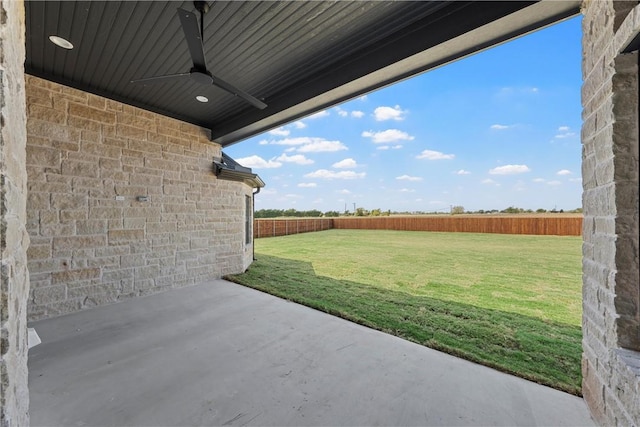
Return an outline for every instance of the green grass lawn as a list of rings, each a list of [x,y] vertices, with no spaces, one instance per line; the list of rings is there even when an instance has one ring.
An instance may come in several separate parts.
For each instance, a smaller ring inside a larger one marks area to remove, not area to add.
[[[235,282],[271,293],[400,337],[562,390],[581,395],[581,237],[532,236],[460,233],[412,232],[374,230],[330,230],[321,232],[255,240],[256,261],[245,274],[226,277]]]

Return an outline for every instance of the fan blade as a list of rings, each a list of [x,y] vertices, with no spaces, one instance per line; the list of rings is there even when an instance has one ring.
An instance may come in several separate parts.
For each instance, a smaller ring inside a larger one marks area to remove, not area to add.
[[[261,109],[265,109],[268,105],[263,102],[249,94],[216,77],[211,75],[212,84],[221,88],[232,94],[237,96],[243,99],[257,108]]]
[[[133,80],[131,80],[130,83],[158,83],[175,81],[182,80],[186,77],[190,77],[192,73],[180,73],[176,74],[149,77]]]
[[[178,8],[178,13],[192,59],[194,67],[199,70],[206,70],[206,63],[205,59],[202,39],[199,28],[197,18],[195,13],[184,10],[185,9]]]

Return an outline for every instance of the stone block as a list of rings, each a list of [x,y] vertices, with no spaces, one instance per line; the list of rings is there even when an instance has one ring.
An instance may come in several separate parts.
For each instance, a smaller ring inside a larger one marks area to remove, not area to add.
[[[27,200],[27,206],[29,210],[48,210],[50,207],[50,193],[46,192],[35,192],[33,191],[28,193]]]
[[[88,195],[80,193],[81,194],[66,194],[61,193],[57,194],[51,194],[51,208],[59,210],[88,210]]]
[[[99,171],[94,163],[87,162],[83,162],[71,160],[63,160],[61,169],[63,175],[73,176],[75,177],[80,176],[98,178],[99,176]]]
[[[40,305],[45,305],[65,300],[67,290],[65,285],[55,285],[52,286],[34,289],[33,294],[34,303]]]
[[[50,258],[52,253],[52,249],[50,244],[43,244],[37,245],[31,244],[27,251],[27,257],[29,260],[42,259],[46,259]]]
[[[53,238],[53,246],[54,250],[61,250],[89,248],[98,248],[106,245],[106,236],[99,235],[97,236],[78,236],[56,237]]]
[[[172,161],[160,159],[150,158],[146,158],[144,164],[146,168],[163,170],[172,170],[179,171],[181,167],[180,165]]]
[[[69,235],[73,234],[74,230],[74,223],[69,223],[61,224],[63,223],[47,224],[42,224],[41,222],[39,229],[39,235],[46,237],[51,237],[63,235]]]
[[[75,128],[82,129],[83,132],[89,130],[95,132],[101,132],[102,125],[100,122],[94,121],[80,117],[72,116],[67,119],[67,124]],[[82,139],[82,133],[81,136]]]
[[[131,176],[130,183],[131,185],[154,186],[158,186],[162,185],[163,177],[158,175],[135,174]]]
[[[116,117],[115,113],[110,111],[92,107],[72,102],[69,102],[69,115],[97,122],[109,124],[114,124],[116,121]]]
[[[121,264],[120,263],[120,256],[116,255],[111,256],[103,257],[94,256],[86,258],[86,268],[95,268],[108,269],[119,268]]]
[[[107,232],[107,221],[103,219],[101,220],[84,220],[76,221],[76,233],[79,235],[92,235],[103,234]]]
[[[148,220],[151,219],[156,219],[160,218],[161,212],[161,208],[154,206],[142,206],[140,207],[132,207],[124,208],[124,217],[129,218],[144,218]]]
[[[147,265],[147,259],[146,254],[142,253],[143,254],[134,254],[123,256],[121,256],[120,260],[120,264],[122,268],[137,267],[141,267]]]
[[[116,244],[126,242],[143,240],[145,237],[144,229],[125,229],[123,230],[109,230],[108,232],[109,244]]]
[[[121,246],[108,246],[95,249],[95,257],[106,257],[114,255],[126,255],[130,253],[130,247],[125,244]]]
[[[56,167],[60,165],[61,161],[61,157],[60,150],[38,146],[28,145],[26,150],[27,158],[26,156],[27,165],[35,165],[51,167]]]
[[[65,284],[80,281],[84,281],[92,279],[99,279],[101,271],[100,268],[89,268],[85,269],[71,270],[56,272],[52,273],[52,284]]]
[[[134,277],[134,273],[133,269],[128,268],[126,269],[120,269],[112,271],[104,271],[102,278],[104,282],[114,282],[126,279],[131,279]]]
[[[146,140],[147,131],[143,129],[131,126],[120,124],[116,124],[116,137],[127,138],[134,140]]]
[[[92,207],[89,211],[89,219],[109,219],[122,218],[123,208],[115,207]]]
[[[177,227],[175,222],[147,222],[146,229],[147,233],[172,233],[177,231]]]
[[[81,146],[82,151],[84,155],[88,154],[93,155],[100,158],[106,158],[119,159],[122,155],[122,150],[120,147],[107,145],[100,143],[94,142],[82,141]]]
[[[80,130],[61,124],[50,123],[43,120],[33,119],[27,120],[27,131],[29,135],[44,137],[52,140],[78,142],[80,139]]]

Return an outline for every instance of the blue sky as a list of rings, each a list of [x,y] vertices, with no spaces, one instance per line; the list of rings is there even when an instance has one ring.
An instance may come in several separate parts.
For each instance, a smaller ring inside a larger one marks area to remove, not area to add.
[[[366,95],[226,148],[225,152],[243,165],[252,168],[267,184],[256,198],[256,209],[342,210],[358,207],[396,211],[448,211],[451,206],[462,206],[467,210],[503,209],[512,206],[528,209],[574,209],[581,206],[581,106],[580,102],[581,72],[581,18],[577,17]]]

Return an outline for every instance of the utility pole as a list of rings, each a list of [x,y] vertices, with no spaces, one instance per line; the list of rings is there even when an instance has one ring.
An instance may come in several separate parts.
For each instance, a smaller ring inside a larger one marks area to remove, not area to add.
[[[354,209],[354,215],[356,211],[356,203],[355,202],[353,203]]]

